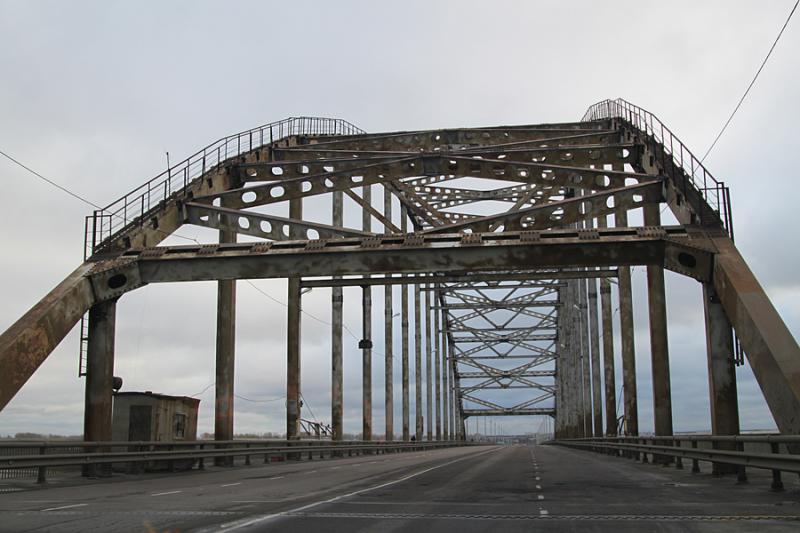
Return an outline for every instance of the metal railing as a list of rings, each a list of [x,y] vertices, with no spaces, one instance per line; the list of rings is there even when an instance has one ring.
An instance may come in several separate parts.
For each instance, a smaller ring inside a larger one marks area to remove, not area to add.
[[[731,465],[736,467],[739,481],[747,481],[745,467],[772,470],[772,490],[783,490],[781,472],[800,473],[800,455],[795,454],[800,448],[800,435],[771,435],[747,435],[721,436],[709,435],[587,438],[554,440],[554,444],[640,459],[644,462],[664,462],[663,458],[673,459],[676,468],[683,469],[683,459],[691,459],[693,473],[700,472],[699,461],[703,461],[722,465]]]
[[[378,454],[408,451],[420,451],[449,447],[482,445],[464,441],[389,441],[377,442],[373,441],[265,440],[243,440],[223,441],[202,441],[140,442],[28,441],[0,441],[0,473],[5,472],[4,478],[36,477],[38,483],[46,482],[48,469],[55,467],[95,467],[106,464],[108,474],[112,465],[124,465],[128,471],[142,472],[145,466],[165,468],[172,471],[177,463],[182,463],[190,468],[195,465],[202,470],[206,459],[228,458],[232,459],[244,457],[244,465],[251,465],[251,457],[262,457],[265,465],[273,458],[290,459],[338,457],[365,454]],[[15,453],[4,453],[11,450]]]
[[[85,258],[89,257],[114,235],[141,220],[152,210],[158,208],[159,204],[173,195],[178,195],[185,191],[191,182],[225,161],[284,138],[300,135],[345,135],[364,134],[364,131],[345,120],[319,117],[292,117],[221,138],[200,150],[186,159],[176,164],[132,191],[101,209],[96,210],[85,220]]]
[[[697,190],[732,238],[734,234],[729,188],[722,181],[718,181],[682,142],[652,113],[623,99],[619,98],[614,100],[608,99],[590,106],[582,118],[582,122],[617,118],[623,120],[661,147],[660,160],[665,171],[678,184],[688,182]]]

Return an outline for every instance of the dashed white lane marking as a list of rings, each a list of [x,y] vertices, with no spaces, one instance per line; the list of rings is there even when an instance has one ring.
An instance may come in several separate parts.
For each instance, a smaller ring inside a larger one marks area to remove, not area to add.
[[[541,485],[536,485],[536,489],[539,490],[541,490],[542,489]]]
[[[394,485],[398,484],[426,473],[468,459],[470,459],[501,450],[503,448],[494,448],[479,453],[467,455],[414,473],[395,480],[362,489],[328,499],[315,502],[296,508],[273,514],[269,514],[254,518],[232,523],[222,524],[216,531],[220,533],[225,533],[259,524],[278,517],[300,512],[325,504],[336,502],[353,496]]]
[[[317,470],[311,470],[313,471],[308,471],[303,474],[305,475],[309,475],[317,472]]]
[[[286,476],[274,476],[276,477],[272,477],[268,478],[268,480],[272,480],[281,479],[285,477]]]
[[[535,479],[537,481],[541,481],[541,478],[538,476],[536,476]]]
[[[541,516],[545,516],[549,515],[549,512],[546,510],[542,509],[541,508],[539,512]]]
[[[154,493],[150,495],[152,496],[160,496],[174,494],[183,492],[181,490],[177,490],[175,491],[170,491],[158,493]]]
[[[540,494],[539,496],[538,494],[538,500],[544,500],[544,496]]]
[[[89,505],[85,503],[81,503],[79,504],[74,504],[56,507],[44,509],[43,508],[42,512],[52,511],[71,508],[86,506]]]
[[[242,484],[242,482],[238,482],[236,483],[224,484],[220,486],[222,487],[228,487],[240,485]]]

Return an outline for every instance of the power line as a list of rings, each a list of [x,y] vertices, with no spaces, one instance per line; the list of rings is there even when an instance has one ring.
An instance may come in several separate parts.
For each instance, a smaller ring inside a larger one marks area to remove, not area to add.
[[[734,116],[740,107],[762,71],[767,61],[771,55],[799,4],[800,4],[800,0],[797,0],[794,5],[785,22],[763,61],[749,85],[731,114],[707,151],[700,161],[702,164],[706,158],[715,146],[720,138],[731,122]]]
[[[60,190],[86,204],[97,209],[102,209],[100,206],[73,192],[52,180],[51,180],[27,166],[13,157],[1,150],[0,149],[0,154],[27,171],[37,177]]]

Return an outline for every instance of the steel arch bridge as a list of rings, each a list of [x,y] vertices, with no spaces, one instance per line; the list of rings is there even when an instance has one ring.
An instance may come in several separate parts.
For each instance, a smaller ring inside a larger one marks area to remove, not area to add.
[[[779,429],[786,434],[800,434],[800,349],[735,246],[729,192],[652,113],[618,98],[593,105],[579,122],[368,134],[340,119],[292,118],[220,139],[86,219],[86,261],[0,336],[0,409],[6,405],[71,329],[81,323],[81,374],[86,376],[85,440],[110,441],[116,304],[121,296],[148,283],[218,280],[216,363],[215,437],[221,441],[233,438],[233,379],[236,279],[288,278],[287,385],[287,438],[299,438],[302,419],[300,360],[301,294],[306,287],[330,287],[332,297],[331,438],[343,438],[343,287],[362,287],[363,439],[372,440],[373,368],[372,287],[384,286],[385,439],[463,439],[465,418],[486,415],[552,415],[559,438],[618,434],[615,365],[623,367],[623,433],[638,435],[631,266],[646,267],[656,435],[673,434],[664,269],[690,277],[702,284],[713,433],[723,435],[739,433],[735,363],[747,357]],[[159,243],[186,224],[219,230],[219,243],[163,246]],[[402,391],[395,392],[392,357],[401,359]],[[679,225],[662,226],[661,213],[669,208]],[[361,224],[345,224],[344,213],[361,212]],[[614,354],[613,331],[619,327],[622,354]],[[402,428],[394,428],[395,404],[402,412]],[[397,307],[402,318],[397,329],[392,318]],[[394,298],[393,285],[400,285],[400,303]],[[400,335],[400,354],[393,346],[395,335]],[[373,189],[383,189],[382,198],[372,198]],[[257,238],[237,243],[238,234]],[[632,225],[629,214],[644,222]]]

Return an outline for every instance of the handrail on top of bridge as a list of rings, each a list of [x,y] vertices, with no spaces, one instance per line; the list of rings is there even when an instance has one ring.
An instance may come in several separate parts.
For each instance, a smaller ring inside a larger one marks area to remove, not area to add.
[[[680,167],[691,182],[719,218],[732,239],[734,234],[729,188],[721,181],[717,180],[675,134],[652,113],[621,98],[604,100],[590,106],[582,118],[583,122],[615,118],[622,119],[661,145],[665,153],[671,156],[674,164]],[[665,170],[670,171],[665,164]]]
[[[297,135],[356,135],[366,133],[351,123],[342,119],[318,117],[291,117],[224,137],[212,143],[116,200],[86,217],[85,230],[85,249],[84,258],[88,257],[107,240],[139,219],[162,201],[187,187],[190,182],[226,160],[281,139]]]

